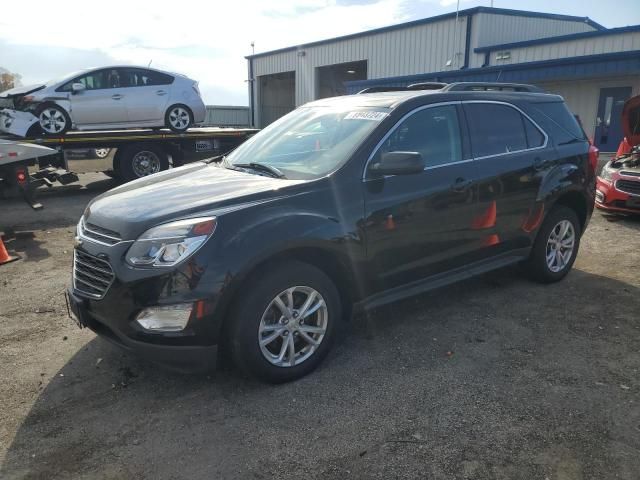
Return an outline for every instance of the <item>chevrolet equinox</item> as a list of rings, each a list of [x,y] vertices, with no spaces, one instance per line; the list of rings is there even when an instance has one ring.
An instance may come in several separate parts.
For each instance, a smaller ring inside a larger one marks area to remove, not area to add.
[[[122,185],[92,200],[79,221],[75,243],[72,286],[67,293],[72,317],[104,338],[161,364],[184,370],[209,368],[223,350],[242,371],[269,382],[291,381],[312,371],[327,355],[340,323],[354,308],[369,309],[501,267],[519,262],[534,280],[550,283],[562,279],[572,267],[594,204],[597,154],[560,96],[531,91],[468,91],[451,85],[436,90],[379,92],[325,99],[306,104],[276,121],[223,158],[216,158],[169,170]]]

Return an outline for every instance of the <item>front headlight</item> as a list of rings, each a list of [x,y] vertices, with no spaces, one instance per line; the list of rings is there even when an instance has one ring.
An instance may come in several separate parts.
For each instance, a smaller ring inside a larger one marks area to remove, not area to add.
[[[605,164],[602,169],[599,176],[603,180],[610,182],[612,181],[612,170],[608,168],[608,164]]]
[[[214,232],[216,227],[216,217],[205,217],[176,221],[151,228],[138,238],[128,250],[125,258],[130,265],[138,267],[171,267],[185,260],[196,252]]]

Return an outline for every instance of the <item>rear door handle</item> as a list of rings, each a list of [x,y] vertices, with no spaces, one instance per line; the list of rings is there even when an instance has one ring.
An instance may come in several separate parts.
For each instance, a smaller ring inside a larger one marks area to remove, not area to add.
[[[156,94],[160,96],[166,95],[167,93],[167,92],[163,90],[160,90],[156,91]]]
[[[455,192],[461,192],[467,189],[471,186],[472,182],[472,180],[468,180],[461,177],[460,177],[455,180],[455,181],[453,185],[451,186],[451,190]]]
[[[114,94],[113,96],[112,94],[112,99],[117,100],[119,100],[124,96],[120,94]]]

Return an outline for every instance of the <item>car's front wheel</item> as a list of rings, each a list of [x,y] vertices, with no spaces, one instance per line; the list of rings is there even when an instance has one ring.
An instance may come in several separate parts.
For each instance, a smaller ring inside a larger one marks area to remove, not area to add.
[[[237,366],[246,373],[268,382],[279,383],[294,380],[307,374],[317,367],[329,351],[342,312],[338,291],[329,277],[316,267],[292,260],[277,267],[271,267],[252,279],[239,294],[243,297],[236,304],[229,329],[232,355]]]
[[[560,205],[553,208],[546,217],[537,235],[531,254],[525,265],[529,273],[534,279],[543,283],[550,283],[558,281],[565,277],[571,269],[578,253],[581,234],[581,226],[576,214],[573,209]]]
[[[48,135],[56,135],[63,134],[71,129],[71,120],[67,112],[63,108],[51,103],[49,104],[45,104],[38,108],[36,115],[38,118],[38,122],[43,132]]]
[[[167,111],[165,117],[165,123],[168,128],[175,132],[184,132],[193,125],[193,115],[190,109],[184,105],[178,104],[170,107]]]

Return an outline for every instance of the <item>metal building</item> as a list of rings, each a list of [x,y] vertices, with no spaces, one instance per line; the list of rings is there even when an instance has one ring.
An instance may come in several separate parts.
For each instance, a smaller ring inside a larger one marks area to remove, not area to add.
[[[357,92],[370,86],[401,86],[424,81],[498,81],[535,83],[549,91],[563,95],[572,109],[580,118],[587,132],[604,151],[615,150],[622,134],[618,122],[620,110],[625,99],[640,92],[640,26],[608,29],[586,17],[580,17],[484,7],[478,7],[369,31],[248,56],[250,109],[251,122],[262,128],[296,107],[314,99]]]

